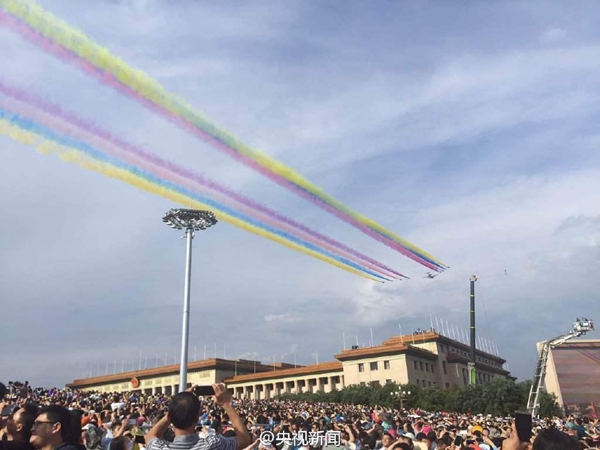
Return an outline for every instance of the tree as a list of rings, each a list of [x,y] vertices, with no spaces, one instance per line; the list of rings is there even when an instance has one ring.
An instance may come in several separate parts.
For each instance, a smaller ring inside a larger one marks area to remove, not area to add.
[[[427,411],[442,411],[446,409],[446,394],[438,387],[426,387],[421,390],[419,400],[419,407]]]
[[[557,401],[556,395],[543,391],[540,397],[540,406],[539,413],[540,417],[545,417],[550,418],[556,416],[562,416],[562,412],[560,407]]]
[[[482,386],[483,413],[497,415],[510,415],[526,406],[526,401],[527,397],[523,395],[525,391],[519,384],[515,384],[512,380],[504,378],[496,378],[489,383]]]
[[[333,403],[359,404],[373,406],[377,405],[398,408],[401,402],[396,394],[400,391],[411,392],[410,396],[405,397],[403,402],[406,409],[417,408],[433,412],[442,411],[477,414],[512,415],[516,411],[526,409],[531,381],[516,383],[512,380],[504,378],[497,378],[488,383],[473,386],[455,387],[443,390],[438,387],[421,387],[413,384],[401,385],[391,382],[381,386],[375,383],[367,385],[356,385],[348,386],[340,390],[334,390],[328,393],[321,392],[298,394],[285,394],[278,397],[282,399],[286,399]],[[549,417],[560,414],[560,408],[554,395],[543,392],[540,401],[540,416]]]

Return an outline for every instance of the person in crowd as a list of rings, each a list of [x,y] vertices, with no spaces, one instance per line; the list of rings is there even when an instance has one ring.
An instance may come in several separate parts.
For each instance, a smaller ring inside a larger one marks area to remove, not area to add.
[[[14,408],[14,412],[7,419],[4,428],[4,434],[6,439],[1,442],[0,446],[0,450],[36,450],[30,442],[32,428],[38,412],[38,405],[31,403],[26,403],[22,408]]]
[[[193,388],[174,396],[169,405],[168,413],[156,423],[152,429],[145,435],[146,450],[161,450],[165,449],[176,450],[242,450],[252,442],[247,428],[233,405],[233,399],[223,383],[213,384],[214,392],[214,402],[223,409],[229,418],[236,437],[226,437],[216,434],[201,438],[195,430],[200,418],[201,404],[199,398],[192,393]],[[175,436],[172,443],[162,439],[170,424],[172,424]]]
[[[73,417],[68,409],[59,405],[51,405],[42,409],[37,417],[34,421],[31,430],[30,442],[37,450],[81,450],[69,440]]]

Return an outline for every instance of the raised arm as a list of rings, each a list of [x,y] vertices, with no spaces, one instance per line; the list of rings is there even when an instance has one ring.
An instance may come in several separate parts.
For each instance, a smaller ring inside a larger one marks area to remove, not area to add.
[[[215,392],[215,402],[224,409],[230,420],[236,435],[235,438],[237,442],[237,449],[242,450],[251,444],[252,440],[247,428],[234,408],[231,395],[227,390],[226,385],[222,383],[212,384]]]

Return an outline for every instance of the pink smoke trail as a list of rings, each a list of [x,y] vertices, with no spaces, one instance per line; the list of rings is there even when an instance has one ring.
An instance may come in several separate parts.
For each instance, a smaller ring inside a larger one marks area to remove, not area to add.
[[[124,95],[139,102],[144,106],[191,133],[203,141],[213,145],[239,162],[248,166],[280,185],[294,192],[314,204],[324,209],[350,225],[359,229],[380,242],[398,251],[405,256],[417,262],[434,271],[440,271],[439,267],[416,254],[408,249],[357,221],[286,179],[264,167],[247,157],[236,152],[221,141],[199,129],[189,122],[145,98],[134,90],[124,85],[111,74],[99,68],[48,38],[10,14],[0,11],[0,23],[17,33],[35,45],[69,63],[73,64],[81,69],[86,73],[96,78],[102,83],[113,88]]]
[[[193,190],[198,185],[206,187],[216,192],[221,197],[232,199],[241,205],[248,214],[256,216],[258,211],[271,226],[282,228],[297,235],[299,230],[305,239],[316,245],[322,246],[335,253],[341,252],[358,263],[367,265],[371,269],[388,276],[403,275],[381,263],[311,229],[221,185],[199,174],[192,172],[129,143],[57,106],[44,101],[20,90],[9,86],[0,79],[0,93],[18,101],[3,101],[5,108],[31,118],[63,133],[91,143],[98,149],[105,153],[114,155],[134,165],[140,166],[160,177],[184,185]],[[69,123],[73,127],[66,127],[62,121]],[[29,106],[25,108],[18,103],[21,102]],[[108,146],[100,140],[108,141]],[[359,258],[363,263],[351,257]]]

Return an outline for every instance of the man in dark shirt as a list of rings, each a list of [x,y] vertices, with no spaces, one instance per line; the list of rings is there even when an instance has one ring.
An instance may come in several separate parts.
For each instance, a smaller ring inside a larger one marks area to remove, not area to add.
[[[35,448],[30,444],[31,430],[35,419],[37,415],[38,408],[36,404],[28,403],[21,408],[16,410],[7,420],[5,430],[7,440],[2,443],[0,447],[1,450],[34,450]]]

